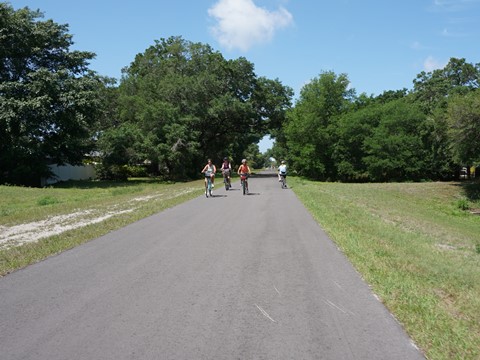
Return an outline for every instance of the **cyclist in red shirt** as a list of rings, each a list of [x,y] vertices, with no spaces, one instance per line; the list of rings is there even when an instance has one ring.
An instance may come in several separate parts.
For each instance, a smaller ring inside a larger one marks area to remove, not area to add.
[[[239,167],[237,173],[242,177],[246,178],[244,179],[247,191],[248,193],[248,177],[251,173],[251,171],[247,163],[246,159],[244,159],[243,158],[242,163]]]

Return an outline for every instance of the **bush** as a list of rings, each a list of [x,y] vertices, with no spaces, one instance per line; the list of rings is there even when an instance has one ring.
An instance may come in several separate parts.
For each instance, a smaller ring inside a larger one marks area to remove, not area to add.
[[[128,179],[128,177],[144,177],[148,176],[147,170],[144,166],[134,165],[114,165],[96,164],[96,173],[98,178],[102,180],[117,180],[124,181]]]

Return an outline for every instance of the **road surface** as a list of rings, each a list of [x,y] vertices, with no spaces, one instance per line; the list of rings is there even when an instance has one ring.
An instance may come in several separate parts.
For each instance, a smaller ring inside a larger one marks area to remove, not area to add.
[[[0,356],[1,360],[26,359],[38,360],[161,359],[394,359],[403,360],[424,358],[403,330],[289,189],[283,191],[275,177],[257,176],[250,179],[250,195],[242,195],[238,181],[227,193],[218,178],[213,198],[200,197],[140,221],[0,279]]]

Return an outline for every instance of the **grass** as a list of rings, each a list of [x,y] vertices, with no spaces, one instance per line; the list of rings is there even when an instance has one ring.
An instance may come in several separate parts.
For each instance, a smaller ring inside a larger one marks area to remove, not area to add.
[[[337,244],[418,345],[430,359],[480,359],[480,256],[479,252],[480,226],[480,216],[471,214],[468,210],[474,207],[479,208],[478,192],[480,184],[436,183],[345,184],[312,182],[300,179],[290,178],[290,185],[321,226]]]
[[[480,359],[480,215],[472,215],[470,211],[480,209],[480,183],[425,183],[357,184],[321,183],[290,177],[289,184],[322,227],[337,244],[387,307],[393,313],[416,343],[430,359]],[[144,179],[132,179],[127,182],[72,182],[41,189],[0,186],[0,229],[72,213],[87,212],[93,217],[112,212],[116,213],[99,225],[89,225],[45,238],[35,243],[0,250],[0,276],[70,248],[197,196],[203,192],[203,180],[186,183],[165,183]]]
[[[20,246],[0,247],[0,276],[31,264],[95,238],[133,222],[200,195],[203,190],[203,183],[199,181],[183,183],[167,183],[146,179],[132,179],[126,182],[68,182],[46,188],[30,188],[10,186],[0,186],[0,230],[46,220],[53,219],[51,227],[57,225],[54,219],[61,219],[70,214],[78,214],[78,220],[84,222],[85,226],[79,227]],[[101,227],[96,223],[86,224],[101,217],[109,217],[101,222]]]

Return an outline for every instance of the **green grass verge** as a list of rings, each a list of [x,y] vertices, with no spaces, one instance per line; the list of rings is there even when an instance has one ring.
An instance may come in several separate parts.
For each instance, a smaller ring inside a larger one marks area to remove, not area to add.
[[[313,182],[291,177],[289,184],[317,221],[344,253],[414,340],[430,359],[480,359],[480,256],[479,252],[480,226],[480,216],[471,214],[468,210],[472,207],[480,208],[479,202],[480,184],[438,183],[347,184]],[[467,198],[469,206],[464,206]]]

